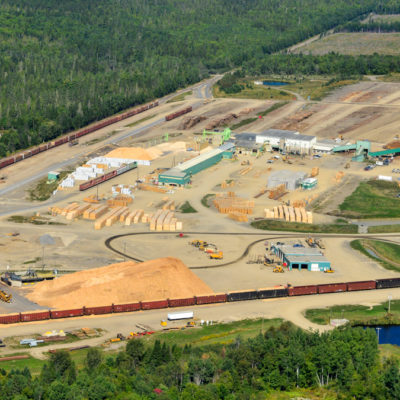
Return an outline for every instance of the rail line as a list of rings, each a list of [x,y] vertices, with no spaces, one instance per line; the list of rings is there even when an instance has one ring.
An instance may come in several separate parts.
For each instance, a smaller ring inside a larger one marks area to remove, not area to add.
[[[189,269],[211,269],[218,268],[234,264],[242,260],[246,257],[253,246],[265,240],[274,240],[306,237],[308,234],[300,233],[289,233],[287,234],[269,234],[261,239],[256,240],[248,244],[241,256],[234,260],[220,264],[214,265],[210,265],[189,267]],[[139,262],[145,261],[116,249],[111,243],[115,240],[128,236],[149,235],[177,235],[176,232],[165,232],[161,233],[157,232],[131,232],[133,233],[122,234],[113,236],[105,240],[105,245],[108,249],[121,256],[128,259]],[[318,237],[332,238],[367,239],[378,240],[390,243],[399,244],[399,243],[392,240],[385,239],[385,237],[390,237],[395,236],[392,234],[372,235],[351,235],[329,234],[318,234]],[[183,232],[184,235],[217,235],[240,236],[260,236],[264,233],[250,232],[246,233],[232,232],[224,233],[226,232]]]

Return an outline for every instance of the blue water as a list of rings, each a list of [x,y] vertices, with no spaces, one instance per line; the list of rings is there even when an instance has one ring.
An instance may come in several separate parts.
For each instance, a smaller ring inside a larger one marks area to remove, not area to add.
[[[280,86],[289,85],[289,83],[288,82],[276,81],[263,81],[263,85],[272,86]]]
[[[378,326],[373,328],[377,333],[378,335],[377,328],[381,328],[379,330],[379,344],[392,344],[400,346],[400,326],[394,325],[390,326]]]

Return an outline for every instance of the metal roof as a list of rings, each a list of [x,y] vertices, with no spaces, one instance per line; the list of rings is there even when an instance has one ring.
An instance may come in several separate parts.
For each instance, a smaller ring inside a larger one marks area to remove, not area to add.
[[[298,133],[300,132],[294,131],[275,129],[268,129],[268,130],[255,134],[258,136],[275,138],[284,139],[289,139],[305,141],[311,141],[315,139],[315,136],[305,135]]]
[[[256,134],[250,133],[243,133],[235,135],[235,137],[236,141],[240,141],[244,140],[249,141],[255,141],[256,139]]]
[[[330,263],[328,259],[325,256],[321,255],[308,255],[304,256],[300,255],[286,255],[286,259],[291,263],[304,263],[323,262]]]
[[[294,247],[291,245],[277,245],[279,246],[274,246],[280,249],[285,255],[286,256],[292,255],[293,256],[318,256],[322,255],[321,251],[317,248],[301,247]]]
[[[369,155],[372,156],[376,156],[387,155],[391,154],[400,153],[400,148],[397,148],[393,149],[389,149],[381,151],[373,152],[369,152]]]
[[[161,177],[165,176],[170,177],[179,178],[183,178],[187,176],[188,174],[179,169],[175,168],[172,168],[159,175]]]
[[[222,151],[228,151],[234,148],[235,146],[236,145],[232,142],[227,142],[218,147]]]

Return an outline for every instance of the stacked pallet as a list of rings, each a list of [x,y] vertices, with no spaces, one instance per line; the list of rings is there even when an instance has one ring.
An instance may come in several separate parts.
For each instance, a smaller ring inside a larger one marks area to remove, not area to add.
[[[237,197],[234,192],[228,192],[228,194],[218,194],[214,201],[215,206],[220,213],[227,214],[232,213],[251,214],[253,213],[254,201],[241,198]]]
[[[101,204],[93,206],[84,211],[83,216],[84,219],[95,220],[103,215],[108,211],[108,207],[105,205],[99,205]]]
[[[150,221],[150,230],[155,231],[173,231],[182,229],[183,223],[175,218],[173,211],[158,209],[155,214],[151,216]],[[144,222],[143,219],[142,217],[142,222]]]
[[[67,220],[71,220],[80,217],[84,212],[84,211],[90,208],[90,204],[82,204],[70,211],[66,214],[66,218]]]
[[[268,219],[281,219],[290,222],[309,223],[313,223],[313,217],[312,212],[306,212],[303,207],[295,207],[283,205],[284,206],[280,205],[271,209],[264,209],[264,217]]]
[[[175,210],[175,204],[174,200],[168,200],[162,207],[163,210]]]
[[[96,204],[100,202],[99,201],[96,195],[92,194],[94,195],[90,195],[82,200],[88,203]]]

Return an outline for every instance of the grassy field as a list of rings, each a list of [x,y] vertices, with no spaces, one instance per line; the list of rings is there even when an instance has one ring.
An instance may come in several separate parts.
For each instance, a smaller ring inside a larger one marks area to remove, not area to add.
[[[350,243],[351,247],[377,262],[379,262],[385,269],[392,270],[400,272],[400,245],[373,240],[355,240]],[[369,250],[372,251],[376,256],[367,251]]]
[[[391,224],[393,225],[388,225],[372,226],[368,227],[368,233],[393,233],[400,232],[400,224]]]
[[[156,115],[157,117],[157,114],[154,114],[147,116],[138,120],[127,125],[125,126],[130,127],[132,127],[140,124],[141,123],[151,119],[155,117]]]
[[[239,84],[242,84],[245,88],[238,93],[228,94],[224,92],[219,89],[218,85],[213,86],[213,93],[214,97],[225,98],[234,98],[255,99],[264,100],[264,99],[287,100],[296,100],[296,98],[291,94],[282,89],[276,89],[261,85],[255,85],[252,81],[248,80],[244,81],[244,80],[239,82]]]
[[[339,206],[340,210],[340,215],[349,218],[400,218],[400,199],[395,197],[399,192],[397,184],[398,183],[375,180],[377,181],[372,180],[367,182],[361,182],[355,191],[345,199],[343,203]]]
[[[360,305],[343,305],[317,309],[308,309],[305,313],[305,317],[314,323],[321,325],[328,325],[331,318],[332,319],[339,319],[344,318],[349,320],[351,325],[371,325],[400,324],[400,300],[391,300],[391,312],[389,316],[388,311],[388,302],[387,302],[371,307]]]
[[[188,92],[184,92],[174,97],[167,101],[167,103],[171,103],[175,102],[182,101],[186,98],[185,97],[193,94],[192,91],[186,91]]]
[[[396,55],[400,54],[400,33],[381,33],[359,32],[352,33],[337,33],[323,37],[323,38],[303,46],[295,51],[295,53],[311,54],[316,55],[323,55],[332,52],[350,55],[371,55],[375,53],[390,55]]]
[[[255,221],[250,224],[255,228],[264,230],[275,231],[285,231],[319,233],[336,233],[353,234],[358,232],[358,226],[351,224],[324,224],[320,225],[300,223],[282,221],[272,220],[262,220],[258,221]]]
[[[59,184],[68,174],[73,171],[62,171],[58,180],[49,182],[46,177],[38,181],[35,186],[28,189],[29,200],[34,201],[44,201],[49,199],[54,191],[56,190]]]
[[[18,215],[13,215],[6,219],[10,222],[19,223],[30,223],[36,225],[66,225],[65,223],[50,221],[48,217],[40,216],[32,216],[30,217]]]
[[[188,201],[187,201],[181,205],[179,209],[180,212],[183,213],[197,213],[197,210],[192,207]]]

